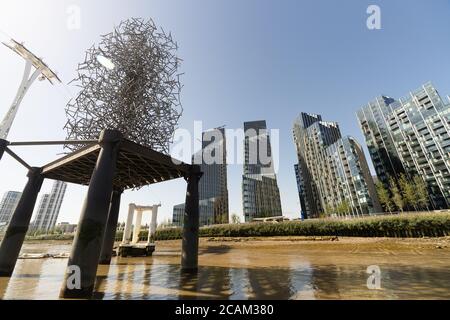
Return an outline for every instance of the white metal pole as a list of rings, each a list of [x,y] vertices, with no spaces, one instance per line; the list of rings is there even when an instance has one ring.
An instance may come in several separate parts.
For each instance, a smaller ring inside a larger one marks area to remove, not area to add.
[[[0,138],[6,140],[21,103],[24,97],[31,86],[41,73],[41,69],[36,69],[30,78],[29,76],[31,72],[32,64],[31,60],[26,60],[25,70],[24,71],[22,81],[18,90],[15,98],[11,106],[6,115],[2,121],[0,125]]]

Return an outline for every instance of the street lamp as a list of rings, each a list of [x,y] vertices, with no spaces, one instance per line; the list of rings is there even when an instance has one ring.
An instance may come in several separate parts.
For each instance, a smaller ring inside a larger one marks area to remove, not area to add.
[[[39,58],[35,55],[22,44],[12,39],[11,39],[9,43],[2,43],[7,47],[25,59],[26,63],[21,84],[20,85],[12,104],[6,115],[0,125],[0,139],[6,140],[7,137],[19,107],[25,95],[35,80],[39,77],[40,82],[46,79],[52,84],[58,83],[62,82],[55,73]],[[34,66],[35,70],[31,75],[32,67]]]

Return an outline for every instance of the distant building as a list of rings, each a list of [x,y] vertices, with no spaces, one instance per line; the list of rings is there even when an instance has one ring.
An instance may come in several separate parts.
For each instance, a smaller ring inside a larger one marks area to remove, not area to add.
[[[244,170],[242,187],[244,216],[246,222],[251,222],[254,218],[258,218],[282,216],[282,212],[280,194],[274,169],[270,139],[265,121],[244,122],[245,139],[244,144]],[[264,147],[263,151],[261,151],[261,147]]]
[[[211,217],[211,212],[214,212],[214,201],[210,199],[206,199],[204,200],[199,200],[199,225],[204,226],[216,224],[223,224],[229,222],[222,222],[218,221],[217,223],[211,223],[211,220],[208,218]],[[184,223],[185,204],[181,204],[173,206],[173,210],[172,225],[181,227]]]
[[[121,223],[120,222],[117,224],[116,233],[120,232],[124,232],[125,230],[125,222]]]
[[[206,131],[202,134],[202,150],[197,153],[193,156],[193,162],[200,163],[200,169],[203,173],[199,183],[199,200],[200,226],[229,223],[227,177],[226,148],[226,140],[225,131],[222,127],[210,130]],[[174,206],[173,212],[173,224],[179,226],[183,225],[183,220],[185,207],[184,204]]]
[[[389,178],[397,179],[402,172],[411,178],[418,175],[427,183],[432,207],[436,209],[450,208],[450,103],[443,100],[430,82],[410,93],[407,97],[396,100],[382,96],[361,109],[356,113],[379,179],[387,186]]]
[[[342,137],[339,126],[336,122],[325,122],[320,115],[301,113],[294,123],[293,133],[299,162],[296,168],[297,179],[300,201],[304,218],[314,218],[319,217],[321,213],[336,213],[338,207],[344,203],[348,203],[348,216],[357,216],[376,213],[381,211],[376,191],[368,165],[361,147],[353,137]]]
[[[61,205],[64,197],[67,186],[67,183],[60,181],[55,181],[50,194],[44,194],[41,198],[38,209],[37,215],[32,225],[32,230],[37,231],[48,232],[54,229],[60,210]]]
[[[202,150],[199,154],[203,154],[200,167],[203,175],[199,183],[200,215],[200,221],[201,225],[221,224],[229,222],[229,206],[227,182],[226,141],[225,128],[218,128],[204,132],[202,136]]]
[[[75,233],[77,226],[77,224],[71,224],[67,222],[62,222],[57,224],[56,229],[60,231],[65,234],[70,234]]]
[[[175,205],[173,208],[173,213],[172,224],[175,226],[179,226],[179,227],[183,226],[184,220],[185,204],[183,203],[184,204]]]
[[[0,224],[3,224],[3,227],[5,227],[5,224],[8,224],[18,204],[22,194],[21,192],[11,191],[7,191],[4,195],[1,202],[0,203]],[[0,226],[1,230],[2,226]]]
[[[300,204],[301,210],[300,217],[304,219],[305,217],[305,212],[303,211],[306,207],[302,197],[304,185],[304,181],[302,179],[301,173],[299,168],[299,164],[295,164],[294,166],[294,170],[295,172],[297,185],[299,198],[300,200]]]

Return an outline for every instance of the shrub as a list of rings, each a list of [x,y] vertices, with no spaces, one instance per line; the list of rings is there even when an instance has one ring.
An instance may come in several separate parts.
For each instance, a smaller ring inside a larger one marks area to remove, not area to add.
[[[361,237],[441,237],[450,235],[450,213],[437,213],[415,214],[412,213],[393,216],[381,216],[347,220],[336,220],[322,219],[276,223],[254,223],[219,225],[200,228],[199,233],[200,237],[259,237],[282,236],[338,236]],[[182,238],[182,228],[168,228],[156,230],[155,240],[176,240]],[[69,240],[73,239],[73,235],[38,235],[40,236],[27,237],[27,240]],[[147,240],[148,231],[142,231],[139,238],[143,241]],[[116,241],[122,241],[123,232],[117,232],[116,237]]]
[[[382,216],[348,220],[324,220],[324,219],[300,221],[294,221],[278,223],[255,223],[222,225],[206,227],[201,227],[199,233],[201,237],[258,237],[281,236],[339,236],[362,237],[421,237],[426,236],[433,237],[450,235],[450,215],[447,213],[431,213],[427,214],[408,214],[393,216]],[[181,239],[182,232],[181,228],[171,229],[161,229],[156,231],[156,240],[168,240]]]

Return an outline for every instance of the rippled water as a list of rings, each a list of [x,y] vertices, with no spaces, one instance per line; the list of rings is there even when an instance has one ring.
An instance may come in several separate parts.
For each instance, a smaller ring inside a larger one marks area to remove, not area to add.
[[[450,299],[450,250],[420,250],[415,248],[398,250],[384,246],[362,247],[358,245],[333,247],[327,244],[307,245],[300,243],[296,244],[248,245],[222,245],[202,246],[200,258],[200,269],[196,276],[181,274],[179,265],[180,259],[179,246],[172,243],[158,245],[154,256],[150,258],[114,258],[111,266],[99,266],[97,282],[94,298],[99,299],[433,299]],[[62,282],[67,259],[42,259],[38,260],[19,260],[12,279],[0,278],[0,299],[57,299]],[[70,245],[46,245],[26,244],[23,252],[59,253],[70,251]],[[378,265],[381,270],[381,290],[368,290],[366,283],[368,276],[365,271],[369,265]]]

